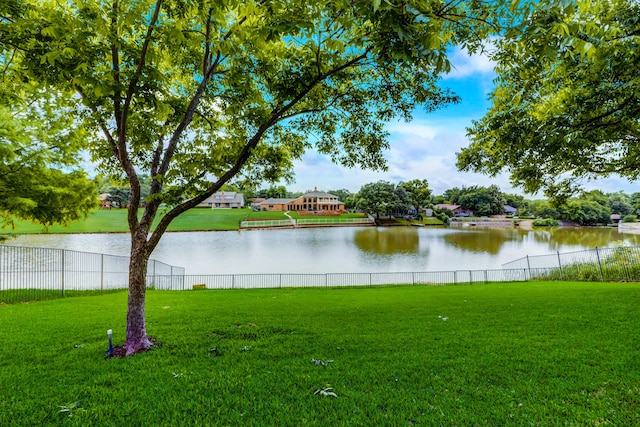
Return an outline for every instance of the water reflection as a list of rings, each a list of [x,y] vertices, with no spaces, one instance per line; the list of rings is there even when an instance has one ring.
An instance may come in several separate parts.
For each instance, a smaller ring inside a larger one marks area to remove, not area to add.
[[[359,229],[355,232],[354,241],[357,247],[364,252],[369,252],[387,255],[401,253],[418,253],[420,245],[420,238],[416,229],[412,227],[405,227],[383,228],[367,227],[369,228]]]
[[[557,228],[526,230],[515,228],[487,228],[467,229],[415,227],[361,228],[338,227],[309,229],[184,233],[167,233],[151,257],[173,265],[184,266],[189,274],[313,273],[333,273],[403,271],[441,271],[501,268],[502,264],[527,256],[566,252],[609,246],[621,240],[630,245],[640,246],[640,235],[619,233],[615,228]],[[127,256],[130,243],[129,234],[82,234],[78,235],[37,235],[21,236],[6,243],[12,245],[59,248]]]
[[[617,228],[595,227],[583,227],[579,228],[571,227],[559,227],[541,231],[535,230],[531,232],[536,240],[536,241],[548,243],[552,249],[556,250],[561,247],[566,246],[581,246],[591,248],[608,246],[617,241],[625,242],[630,245],[635,246],[640,245],[640,236],[632,234],[619,233]]]
[[[445,235],[444,239],[448,244],[467,251],[476,252],[485,252],[491,254],[498,254],[505,243],[513,241],[521,241],[526,231],[513,228],[506,229],[494,228],[488,228],[482,230],[476,229],[465,231],[458,231]]]

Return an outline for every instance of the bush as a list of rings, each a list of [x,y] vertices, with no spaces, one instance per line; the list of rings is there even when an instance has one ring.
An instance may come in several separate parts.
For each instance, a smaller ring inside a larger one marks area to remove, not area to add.
[[[533,226],[558,226],[559,224],[557,220],[548,218],[546,219],[535,219],[533,222]]]
[[[637,221],[637,216],[632,214],[631,215],[627,215],[622,218],[622,222],[624,223],[635,222]]]

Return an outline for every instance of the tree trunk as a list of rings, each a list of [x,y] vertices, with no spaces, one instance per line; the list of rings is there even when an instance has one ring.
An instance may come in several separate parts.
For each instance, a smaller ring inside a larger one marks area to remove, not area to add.
[[[126,350],[126,355],[130,355],[144,350],[151,346],[151,341],[147,338],[145,323],[145,310],[146,276],[149,256],[144,249],[146,241],[142,241],[132,238],[132,244],[129,271],[129,286],[126,337],[126,342],[124,346]]]

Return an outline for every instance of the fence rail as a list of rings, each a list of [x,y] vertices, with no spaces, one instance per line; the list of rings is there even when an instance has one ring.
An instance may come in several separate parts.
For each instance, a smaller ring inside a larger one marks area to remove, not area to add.
[[[35,295],[54,297],[62,297],[70,293],[81,291],[104,291],[126,288],[128,283],[129,257],[58,249],[0,245],[0,303],[27,301],[33,299]],[[172,289],[185,272],[184,268],[170,265],[150,258],[147,271],[147,285],[162,289]]]
[[[184,268],[173,266],[151,259],[147,271],[147,286],[163,290],[277,288],[328,288],[391,285],[446,285],[539,280],[636,281],[640,281],[640,247],[615,247],[539,256],[528,256],[503,265],[503,269],[489,270],[467,270],[428,272],[329,273],[322,274],[251,274],[205,275],[186,275]],[[55,249],[23,247],[0,245],[0,304],[47,298],[63,297],[81,291],[104,292],[128,287],[129,257]]]
[[[375,221],[369,218],[363,218],[304,218],[295,220],[297,225],[342,225],[375,224]]]
[[[242,228],[254,228],[275,227],[285,227],[283,226],[291,227],[295,226],[293,220],[258,220],[256,221],[241,221],[240,226]]]
[[[527,281],[530,277],[530,273],[524,268],[514,270],[469,270],[430,272],[390,272],[368,273],[335,273],[313,274],[296,273],[280,274],[239,274],[217,275],[185,275],[181,284],[175,290],[206,289],[245,289],[268,288],[329,288],[390,285],[448,285],[482,283],[505,281]]]
[[[524,269],[528,271],[531,278],[555,280],[621,281],[640,281],[640,247],[636,246],[630,247],[620,246],[622,247],[609,247],[564,253],[557,252],[553,254],[536,256],[527,256],[502,265],[503,269]]]
[[[279,220],[267,220],[241,221],[240,226],[242,228],[256,228],[279,227],[301,227],[313,225],[316,226],[332,226],[355,225],[375,225],[374,219],[368,218],[310,218]]]

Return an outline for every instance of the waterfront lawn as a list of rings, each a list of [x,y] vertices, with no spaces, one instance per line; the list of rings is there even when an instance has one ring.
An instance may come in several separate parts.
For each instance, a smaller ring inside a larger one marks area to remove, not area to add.
[[[87,217],[67,225],[53,225],[46,230],[43,226],[26,221],[16,221],[16,226],[14,230],[8,229],[0,230],[0,233],[12,232],[17,234],[60,233],[95,233],[128,232],[127,209],[97,209],[91,211]],[[195,208],[186,212],[174,220],[169,227],[169,231],[202,231],[225,230],[238,230],[240,221],[245,220],[252,210],[248,208],[238,209],[225,209]],[[159,221],[157,217],[155,224]],[[160,210],[160,217],[163,211]]]
[[[168,228],[169,231],[210,231],[239,230],[241,221],[248,219],[288,219],[281,211],[254,212],[252,208],[228,209],[194,208],[177,217]],[[15,229],[6,228],[0,230],[0,234],[13,233],[17,234],[62,233],[103,233],[128,232],[127,209],[91,210],[87,217],[67,225],[54,225],[46,229],[42,226],[28,221],[21,221],[17,220]],[[362,217],[362,214],[344,214],[339,217],[349,218],[354,217]],[[313,218],[306,216],[300,216],[295,212],[291,212],[290,216],[295,219],[300,218]],[[160,216],[155,221],[154,226],[158,223]]]
[[[640,425],[640,341],[639,284],[534,282],[444,287],[397,287],[329,290],[308,289],[197,291],[148,291],[147,330],[159,343],[152,351],[124,359],[105,360],[106,329],[113,329],[116,345],[124,339],[126,293],[0,306],[0,385],[0,425],[237,425],[260,426],[306,425],[313,426],[352,425]]]

